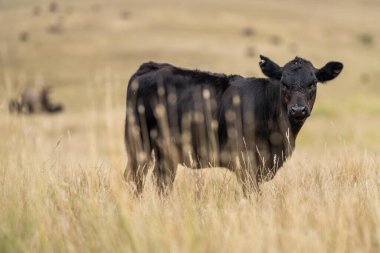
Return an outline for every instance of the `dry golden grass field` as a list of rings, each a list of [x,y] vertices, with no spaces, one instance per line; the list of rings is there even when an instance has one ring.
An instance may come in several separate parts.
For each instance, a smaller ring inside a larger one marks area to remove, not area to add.
[[[76,0],[56,1],[56,6],[45,0],[0,0],[0,252],[380,252],[380,2],[376,0],[319,1],[299,0],[258,1],[252,0],[149,0],[104,1]],[[263,76],[258,68],[259,54],[264,54],[282,65],[297,55],[309,59],[319,68],[332,59],[345,63],[343,73],[328,85],[319,85],[315,108],[299,136],[295,153],[273,180],[261,185],[262,195],[245,200],[235,176],[226,170],[216,168],[199,171],[192,171],[181,168],[175,182],[174,191],[164,199],[156,194],[152,181],[148,180],[143,196],[138,200],[130,194],[123,179],[123,173],[127,160],[124,148],[125,93],[129,76],[145,61],[169,62],[178,66],[248,76]],[[27,87],[40,87],[44,85],[53,87],[52,100],[65,104],[65,112],[53,116],[45,114],[17,116],[8,114],[8,100]]]

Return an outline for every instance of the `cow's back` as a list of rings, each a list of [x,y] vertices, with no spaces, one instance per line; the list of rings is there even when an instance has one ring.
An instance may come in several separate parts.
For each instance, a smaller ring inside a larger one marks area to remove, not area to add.
[[[193,156],[199,158],[205,162],[209,158],[209,152],[207,147],[213,138],[217,142],[217,133],[210,127],[212,123],[217,121],[217,108],[220,103],[221,97],[230,84],[230,81],[240,77],[237,76],[231,76],[178,68],[168,64],[148,62],[143,64],[132,77],[129,83],[127,94],[127,114],[131,112],[136,120],[138,126],[142,126],[144,124],[149,134],[149,144],[154,147],[154,137],[161,138],[165,138],[165,129],[162,127],[167,127],[170,134],[171,144],[178,149],[181,154],[189,152],[183,148],[190,148]],[[139,114],[139,107],[144,109],[144,115],[143,120]],[[126,136],[129,127],[126,119]],[[161,109],[165,109],[163,115]],[[184,141],[189,141],[189,143],[184,143]]]

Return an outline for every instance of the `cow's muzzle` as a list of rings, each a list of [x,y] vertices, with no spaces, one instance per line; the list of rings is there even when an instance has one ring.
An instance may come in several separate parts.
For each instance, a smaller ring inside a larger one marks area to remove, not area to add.
[[[295,105],[291,107],[290,108],[288,113],[289,115],[289,117],[296,121],[304,121],[310,114],[308,108],[305,106]]]

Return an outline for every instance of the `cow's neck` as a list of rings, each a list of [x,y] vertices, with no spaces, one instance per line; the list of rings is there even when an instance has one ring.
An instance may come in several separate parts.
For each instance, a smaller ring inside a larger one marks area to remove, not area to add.
[[[298,123],[300,122],[294,122],[290,120],[290,125],[292,133],[293,133],[294,139],[296,139],[296,138],[304,123],[305,122]]]
[[[299,127],[299,129],[295,126],[291,124],[287,115],[287,109],[283,106],[282,105],[281,110],[278,119],[278,126],[283,137],[283,146],[285,150],[284,149],[286,157],[290,156],[292,152],[295,147],[295,140],[300,129]]]

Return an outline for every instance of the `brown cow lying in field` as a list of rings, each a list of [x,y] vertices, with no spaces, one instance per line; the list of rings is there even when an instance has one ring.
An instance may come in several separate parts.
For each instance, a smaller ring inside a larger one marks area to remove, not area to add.
[[[48,113],[55,113],[63,111],[63,106],[60,104],[52,104],[49,99],[49,95],[50,89],[49,87],[44,87],[37,91],[29,89],[25,89],[20,95],[19,99],[14,99],[10,100],[9,105],[9,109],[10,113],[22,113],[26,114],[41,113],[45,112]]]

